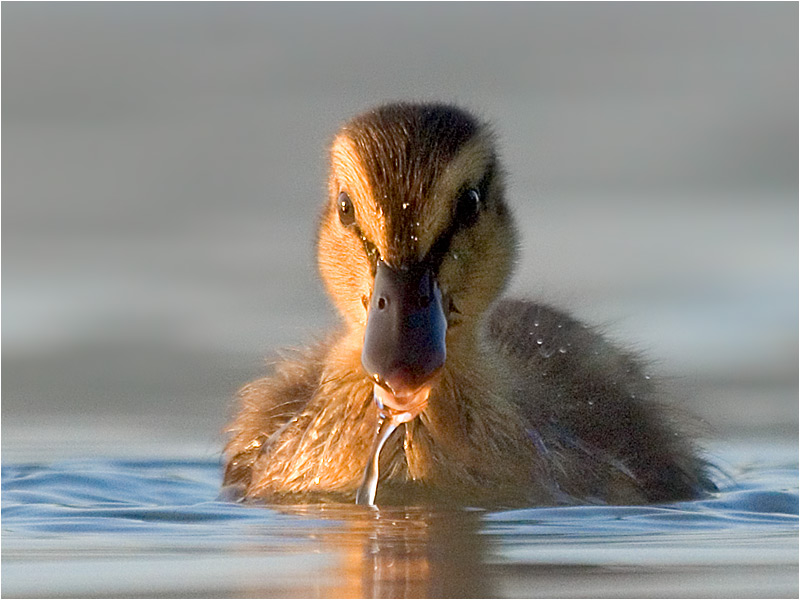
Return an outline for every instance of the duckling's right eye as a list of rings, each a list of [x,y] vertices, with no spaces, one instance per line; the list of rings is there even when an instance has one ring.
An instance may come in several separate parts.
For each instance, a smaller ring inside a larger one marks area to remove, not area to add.
[[[341,223],[345,226],[349,226],[355,223],[355,214],[351,199],[346,192],[341,192],[338,197],[338,202],[339,216]]]

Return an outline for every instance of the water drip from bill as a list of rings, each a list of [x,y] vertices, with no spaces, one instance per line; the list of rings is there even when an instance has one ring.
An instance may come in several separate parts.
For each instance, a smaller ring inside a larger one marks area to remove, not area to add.
[[[416,412],[399,411],[384,405],[381,399],[387,393],[376,384],[374,396],[374,400],[378,407],[379,413],[378,426],[369,458],[364,473],[363,480],[356,493],[356,505],[374,506],[379,476],[379,463],[380,453],[386,441],[399,425],[409,421],[416,417]]]

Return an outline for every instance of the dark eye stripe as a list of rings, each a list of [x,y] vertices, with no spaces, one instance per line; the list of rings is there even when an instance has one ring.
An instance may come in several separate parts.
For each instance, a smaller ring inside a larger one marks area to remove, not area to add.
[[[427,255],[425,261],[436,273],[450,247],[453,237],[460,231],[471,227],[476,221],[481,212],[487,207],[488,197],[488,191],[494,172],[494,165],[491,166],[476,188],[465,188],[459,195],[459,199],[466,193],[473,189],[477,192],[480,204],[475,213],[461,213],[457,204],[451,224],[436,240]]]
[[[356,222],[355,215],[355,210],[353,206],[352,201],[347,193],[343,191],[337,196],[337,210],[341,224],[348,229],[352,230],[361,241],[366,255],[370,263],[373,276],[377,268],[377,262],[380,257],[380,254],[377,248],[363,233],[361,229]]]
[[[355,223],[354,227],[354,231],[361,241],[366,255],[370,263],[371,271],[374,276],[377,268],[377,263],[380,257],[380,253],[376,246],[364,235],[359,226]]]

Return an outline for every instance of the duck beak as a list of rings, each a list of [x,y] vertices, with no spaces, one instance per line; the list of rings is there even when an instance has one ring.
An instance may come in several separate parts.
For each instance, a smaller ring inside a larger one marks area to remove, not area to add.
[[[442,295],[434,274],[428,266],[422,266],[405,269],[392,268],[382,261],[378,261],[373,289],[369,304],[367,323],[361,358],[363,367],[376,383],[376,401],[388,408],[415,416],[426,406],[431,380],[444,364],[446,356],[445,344],[447,321],[442,301]]]

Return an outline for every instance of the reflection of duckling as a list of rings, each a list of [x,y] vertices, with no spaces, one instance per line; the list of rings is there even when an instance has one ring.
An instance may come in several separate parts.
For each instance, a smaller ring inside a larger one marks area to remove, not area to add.
[[[327,340],[278,363],[274,375],[250,383],[241,392],[241,412],[230,427],[225,483],[245,497],[271,499],[353,499],[373,451],[380,452],[379,503],[430,500],[479,504],[550,504],[565,502],[641,503],[691,498],[708,486],[704,465],[655,400],[657,392],[636,359],[561,312],[525,300],[497,300],[511,272],[516,246],[514,223],[503,197],[503,176],[489,130],[468,113],[448,105],[394,104],[365,113],[346,124],[333,141],[329,196],[323,211],[318,240],[319,267],[328,290],[346,324]],[[380,412],[400,430],[389,436],[382,450],[373,446]]]
[[[311,593],[333,598],[493,598],[500,597],[498,572],[488,562],[490,538],[481,532],[484,525],[481,511],[444,510],[423,506],[379,507],[366,511],[354,505],[340,504],[332,506],[302,504],[286,507],[281,512],[301,518],[297,523],[299,538],[313,537],[321,555],[334,559],[329,568],[320,573],[318,587]],[[275,597],[274,590],[254,588],[246,591],[249,597]],[[303,597],[303,584],[299,582],[300,588],[287,590],[295,597]],[[537,574],[527,571],[525,575],[529,578]],[[327,582],[329,587],[321,587],[320,582]],[[546,565],[545,569],[552,570],[553,565]]]

